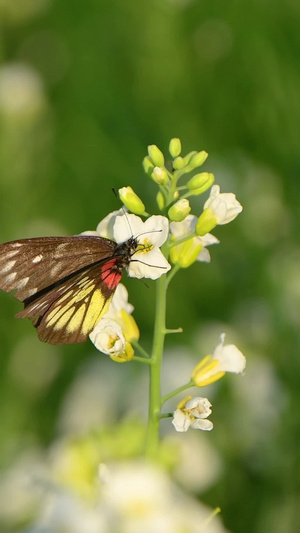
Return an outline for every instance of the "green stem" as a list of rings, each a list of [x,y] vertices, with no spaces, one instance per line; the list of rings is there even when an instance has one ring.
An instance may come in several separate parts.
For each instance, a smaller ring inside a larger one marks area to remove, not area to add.
[[[152,360],[148,358],[136,356],[135,355],[132,359],[132,361],[135,361],[148,364],[149,365],[150,365],[152,364]]]
[[[165,329],[164,332],[166,335],[169,334],[181,333],[183,332],[183,328],[180,327],[175,329],[174,328],[172,329]]]
[[[181,268],[181,267],[178,263],[174,265],[174,266],[170,272],[167,276],[167,287],[175,275]]]
[[[169,393],[161,398],[161,404],[162,406],[165,402],[179,393],[185,390],[194,386],[196,386],[195,385],[192,379],[191,381],[184,385],[180,387]]]
[[[173,202],[174,198],[174,196],[177,186],[177,178],[176,174],[173,174],[172,176],[171,183],[169,189],[167,200],[167,205],[168,205]]]
[[[169,248],[171,248],[180,244],[182,244],[191,239],[198,236],[195,232],[190,234],[189,234],[177,240],[171,240],[169,243]]]
[[[150,360],[150,356],[146,350],[141,346],[137,340],[132,340],[131,343],[134,347],[140,354],[141,356],[149,361]]]
[[[161,367],[165,336],[166,324],[166,302],[167,280],[166,276],[164,275],[158,279],[157,284],[156,311],[154,330],[154,335],[152,355],[151,357],[152,363],[149,368],[150,370],[150,389],[148,426],[146,442],[146,454],[148,457],[155,458],[157,454],[159,441],[159,428],[161,401],[161,386],[160,382],[161,376]]]

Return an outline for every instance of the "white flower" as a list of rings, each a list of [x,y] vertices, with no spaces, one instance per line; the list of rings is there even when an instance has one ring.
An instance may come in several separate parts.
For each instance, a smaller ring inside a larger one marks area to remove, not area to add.
[[[220,334],[220,342],[213,351],[212,360],[218,360],[218,370],[221,371],[235,373],[241,373],[245,370],[246,362],[246,358],[238,348],[234,345],[224,345],[225,337],[225,333]]]
[[[118,323],[114,321],[109,318],[103,318],[98,322],[93,330],[89,336],[91,340],[97,349],[103,353],[111,356],[115,356],[120,354],[124,352],[126,343],[121,327]]]
[[[117,324],[120,327],[116,328],[115,334],[118,335],[119,331],[119,328],[121,328],[123,338],[127,341],[130,342],[139,338],[139,329],[134,319],[131,314],[135,308],[128,302],[128,292],[124,285],[120,283],[117,287],[107,312],[95,326],[90,335],[91,340],[97,348],[104,353],[108,353],[107,350],[105,352],[99,347],[102,346],[104,340],[104,347],[106,344],[103,335],[104,334],[102,321],[109,319],[110,326]],[[116,353],[113,354],[110,349],[109,351],[109,355],[116,355]],[[104,331],[108,331],[106,326]],[[126,352],[129,348],[127,344]],[[105,321],[104,325],[108,323]],[[121,351],[117,353],[120,355]],[[115,347],[117,350],[118,346]],[[118,343],[119,346],[122,346]]]
[[[191,234],[195,233],[195,228],[197,220],[197,217],[193,215],[188,215],[183,221],[179,222],[170,222],[170,230],[172,234],[175,238],[177,240],[181,239]],[[191,246],[196,247],[200,245],[202,246],[201,250],[196,259],[197,261],[206,262],[210,262],[210,256],[209,252],[206,247],[220,242],[216,237],[209,233],[205,234],[207,235],[201,236],[196,236],[192,238],[189,242]],[[184,243],[174,247],[177,256],[179,255],[186,243]],[[186,250],[184,250],[185,256],[186,254]]]
[[[196,386],[201,387],[208,385],[216,381],[225,375],[226,372],[235,373],[243,373],[246,365],[246,359],[240,350],[234,345],[224,345],[225,337],[225,333],[222,333],[220,337],[220,342],[214,350],[212,355],[209,355],[203,358],[200,362],[194,369],[192,374],[192,378]]]
[[[108,214],[103,220],[99,222],[96,229],[96,233],[102,237],[107,238],[113,240],[115,240],[114,235],[114,225],[117,217],[122,216],[128,217],[127,212],[127,208],[125,207],[120,208],[120,209]]]
[[[118,244],[125,242],[129,239],[133,238],[137,238],[137,249],[133,255],[127,270],[128,277],[157,279],[170,270],[171,266],[165,258],[159,248],[168,239],[169,223],[167,218],[160,215],[156,215],[149,217],[144,223],[138,215],[124,213],[124,208],[107,215],[98,225],[96,231],[85,231],[81,235],[96,235],[113,240]]]
[[[211,414],[211,404],[207,398],[199,397],[193,398],[187,397],[189,398],[184,400],[177,406],[179,407],[175,410],[172,422],[177,432],[185,432],[191,427],[194,429],[199,429],[209,431],[213,429],[213,423],[206,418]]]
[[[107,313],[105,314],[103,318],[110,318],[116,320],[121,315],[121,311],[123,310],[130,315],[134,309],[133,305],[128,302],[128,292],[125,286],[121,283],[119,283],[114,294]]]
[[[212,185],[210,196],[204,205],[204,210],[209,209],[213,212],[213,216],[217,219],[217,224],[222,225],[226,224],[230,222],[237,217],[237,215],[241,212],[243,208],[240,203],[236,200],[236,196],[232,193],[220,193],[220,185]]]
[[[122,243],[133,237],[137,239],[137,249],[129,265],[127,270],[130,277],[140,278],[144,277],[152,279],[156,279],[170,270],[171,267],[158,247],[163,245],[168,236],[169,226],[167,218],[159,215],[149,217],[144,223],[140,217],[133,214],[125,214],[127,215],[117,216],[113,228],[114,240],[118,243]]]

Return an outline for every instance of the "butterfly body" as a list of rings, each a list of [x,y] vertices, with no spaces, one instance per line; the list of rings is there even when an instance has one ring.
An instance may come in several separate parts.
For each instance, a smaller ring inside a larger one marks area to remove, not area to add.
[[[31,319],[41,340],[54,344],[60,344],[84,342],[98,321],[106,312],[115,290],[137,247],[137,239],[132,237],[123,243],[119,244],[99,236],[83,235],[71,237],[51,237],[27,239],[0,244],[0,289],[8,292],[15,290],[15,297],[24,303],[24,308],[16,317]]]

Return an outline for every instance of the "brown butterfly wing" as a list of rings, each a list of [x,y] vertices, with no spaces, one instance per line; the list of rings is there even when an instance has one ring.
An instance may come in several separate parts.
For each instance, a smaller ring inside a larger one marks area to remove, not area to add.
[[[15,297],[24,302],[25,308],[17,316],[21,318],[30,318],[37,329],[40,340],[54,344],[60,344],[84,342],[96,323],[106,311],[115,289],[121,278],[120,269],[112,269],[118,262],[118,257],[113,256],[116,246],[114,242],[107,239],[91,236],[66,237],[55,237],[28,239],[6,243],[0,246],[0,289],[9,292],[16,289]]]
[[[19,300],[23,301],[35,294],[85,267],[89,266],[113,255],[116,245],[113,241],[98,236],[84,236],[62,237],[51,237],[27,239],[0,244],[0,289],[9,292],[16,289],[15,297]]]

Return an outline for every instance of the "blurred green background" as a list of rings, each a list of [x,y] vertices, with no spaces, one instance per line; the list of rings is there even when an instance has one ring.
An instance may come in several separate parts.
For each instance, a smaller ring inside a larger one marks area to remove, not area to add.
[[[111,189],[130,184],[141,195],[149,211],[154,208],[155,186],[144,176],[141,164],[148,144],[156,144],[166,153],[170,137],[181,137],[184,152],[205,149],[210,155],[203,169],[214,172],[223,192],[235,192],[245,211],[229,226],[218,227],[214,233],[222,243],[211,250],[212,264],[196,264],[188,271],[180,272],[172,285],[169,298],[169,327],[184,327],[183,335],[169,339],[168,350],[188,345],[195,363],[218,342],[218,334],[226,330],[228,342],[236,343],[247,357],[248,369],[245,378],[224,379],[213,392],[215,431],[200,437],[216,448],[224,466],[217,482],[201,493],[201,499],[212,507],[221,506],[224,524],[232,533],[298,532],[300,517],[299,411],[300,343],[300,251],[299,242],[300,184],[300,132],[300,2],[257,0],[251,3],[195,0],[109,0],[22,0],[0,0],[0,236],[1,242],[31,236],[70,235],[94,228],[107,213],[120,207]],[[61,431],[61,409],[67,394],[91,360],[99,362],[101,375],[110,380],[112,392],[122,383],[127,396],[146,370],[131,363],[132,369],[109,362],[90,345],[51,347],[41,344],[28,321],[19,321],[12,318],[21,306],[10,296],[0,293],[1,355],[0,416],[1,424],[0,461],[4,469],[30,446],[48,446]],[[145,346],[150,343],[154,309],[154,285],[125,279]],[[193,202],[193,213],[201,213],[202,197]]]

